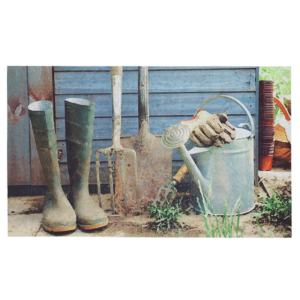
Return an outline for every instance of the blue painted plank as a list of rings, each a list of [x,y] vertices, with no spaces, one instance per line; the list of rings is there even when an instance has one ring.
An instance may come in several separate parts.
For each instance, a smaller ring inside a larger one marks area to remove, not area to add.
[[[171,71],[149,71],[149,92],[201,92],[242,91],[255,91],[255,72],[251,70],[243,69],[237,70],[193,70]]]
[[[103,93],[111,93],[111,77],[110,72],[54,72],[55,88],[55,94],[80,94]],[[131,72],[123,72],[123,93],[137,93],[138,81],[138,74],[136,70]]]
[[[155,94],[149,94],[149,104],[150,116],[154,116],[171,115],[175,116],[178,115],[193,115],[196,111],[199,106],[206,100],[212,97],[223,94],[232,96],[238,99],[244,104],[251,114],[255,114],[255,92],[247,92],[243,93],[189,93]],[[204,108],[206,110],[213,114],[223,112],[229,114],[245,114],[242,108],[236,104],[232,101],[227,99],[218,99],[208,103]]]
[[[54,69],[55,72],[60,71],[109,71],[111,70],[111,66],[58,66],[54,67]],[[123,66],[123,71],[138,70],[138,67],[136,66]]]
[[[183,115],[190,115],[194,114],[199,105],[211,97],[217,96],[222,93],[175,93],[167,94],[149,94],[149,110],[150,116]],[[112,101],[111,94],[90,95],[86,94],[84,95],[56,95],[56,118],[64,118],[64,100],[67,98],[81,98],[90,100],[96,103],[95,117],[112,117]],[[240,107],[230,100],[226,99],[219,99],[206,104],[205,109],[211,113],[219,113],[220,109],[227,114],[244,114],[244,111]],[[123,94],[122,99],[122,116],[138,116],[138,94]],[[223,93],[234,97],[241,101],[244,104],[251,114],[255,114],[255,92],[246,92],[242,93]]]
[[[149,71],[149,92],[155,93],[178,92],[184,93],[189,92],[230,92],[255,91],[255,71],[244,69],[236,70],[208,70],[156,71]],[[55,94],[81,94],[104,93],[111,93],[111,89],[110,72],[55,72]],[[137,93],[137,71],[123,72],[123,93]]]
[[[170,116],[166,117],[150,117],[150,133],[157,135],[162,135],[165,129],[175,124],[177,124],[182,120],[187,120],[192,118],[192,116]],[[93,139],[101,139],[99,140],[107,139],[111,140],[112,134],[112,118],[95,118],[94,123]],[[125,117],[127,118],[122,118],[121,135],[129,136],[138,134],[138,117]],[[57,140],[65,140],[65,119],[56,119],[56,130]],[[240,123],[249,122],[246,115],[239,115],[235,116],[229,116],[229,121],[235,126],[239,125]]]
[[[7,72],[7,102],[8,106],[7,145],[7,161],[8,181],[8,185],[30,185],[30,153],[29,130],[28,103],[27,74],[26,67],[8,67]]]
[[[255,69],[255,67],[247,66],[148,66],[149,70],[187,70],[196,69],[200,70],[211,69]],[[54,71],[110,71],[111,67],[109,66],[56,66],[55,68],[54,66]],[[138,70],[138,66],[123,66],[123,70],[125,71],[130,70]]]
[[[257,67],[251,66],[149,66],[148,69],[151,70],[190,70],[194,69],[201,70],[210,70],[214,69],[215,70],[220,69],[218,70],[231,69],[254,69]]]

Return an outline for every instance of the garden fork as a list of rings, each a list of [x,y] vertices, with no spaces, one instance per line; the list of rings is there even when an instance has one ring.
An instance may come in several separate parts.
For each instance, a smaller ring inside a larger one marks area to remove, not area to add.
[[[121,115],[122,93],[122,75],[123,71],[122,67],[111,67],[112,102],[113,125],[112,140],[112,146],[105,149],[100,149],[95,152],[96,162],[96,166],[97,184],[99,204],[102,209],[101,193],[100,172],[100,164],[99,155],[104,152],[104,156],[108,155],[109,180],[110,184],[111,201],[113,213],[116,213],[115,201],[115,197],[113,187],[113,177],[114,165],[111,159],[112,155],[118,155],[120,159],[121,164],[121,168],[122,186],[124,198],[125,206],[125,211],[127,215],[128,209],[127,198],[126,194],[125,173],[124,153],[132,153],[134,158],[134,164],[136,193],[136,197],[137,201],[138,209],[140,209],[139,200],[139,188],[137,174],[137,163],[136,154],[135,150],[131,149],[124,149],[120,143],[121,127]]]

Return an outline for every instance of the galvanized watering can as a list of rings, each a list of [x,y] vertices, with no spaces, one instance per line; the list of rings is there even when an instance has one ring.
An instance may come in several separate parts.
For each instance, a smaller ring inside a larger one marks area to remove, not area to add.
[[[238,100],[233,97],[225,95],[220,95],[207,100],[197,109],[196,114],[201,109],[209,102],[219,98],[225,98],[233,101],[243,108],[247,115],[251,125],[244,123],[238,125],[239,128],[245,126],[249,129],[236,128],[236,137],[230,144],[223,144],[222,148],[213,146],[209,147],[195,147],[188,152],[184,144],[188,141],[190,134],[189,128],[185,125],[181,124],[174,125],[164,131],[162,141],[167,148],[178,148],[179,151],[189,171],[192,178],[192,203],[196,211],[200,210],[197,199],[198,198],[202,210],[205,211],[202,194],[205,200],[209,199],[211,206],[207,205],[209,209],[208,213],[224,215],[224,213],[241,214],[251,211],[254,207],[254,156],[253,139],[255,131],[253,120],[247,108]],[[225,210],[226,203],[223,201],[226,200],[227,205],[227,210]],[[239,202],[239,206],[235,205]]]

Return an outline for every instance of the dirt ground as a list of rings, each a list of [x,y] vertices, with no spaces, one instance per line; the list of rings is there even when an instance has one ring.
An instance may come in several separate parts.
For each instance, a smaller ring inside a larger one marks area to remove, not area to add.
[[[21,197],[8,197],[8,236],[26,236],[49,237],[54,236],[77,237],[101,236],[108,237],[179,237],[178,229],[171,229],[167,234],[157,233],[150,229],[141,227],[151,220],[146,215],[133,216],[129,216],[112,215],[110,208],[110,195],[106,194],[103,198],[103,207],[109,218],[109,223],[107,227],[87,232],[78,229],[70,233],[51,234],[46,232],[41,228],[43,196]],[[262,197],[266,197],[268,192],[275,188],[284,189],[288,186],[291,186],[291,170],[277,167],[270,172],[259,172],[260,179],[263,183],[264,189],[261,185],[255,188],[255,203],[259,203]],[[291,228],[266,224],[261,225],[264,231],[263,233],[261,229],[254,221],[253,217],[257,211],[257,207],[251,212],[240,217],[240,229],[245,225],[244,237],[261,237],[260,235],[267,237],[276,237],[280,238],[287,237],[291,237]],[[205,225],[203,217],[192,211],[189,215],[185,215],[179,220],[190,228],[186,229],[181,229],[181,237],[205,237]],[[91,195],[95,202],[97,200],[97,195]],[[288,189],[287,194],[292,190]],[[275,229],[271,232],[273,226]]]

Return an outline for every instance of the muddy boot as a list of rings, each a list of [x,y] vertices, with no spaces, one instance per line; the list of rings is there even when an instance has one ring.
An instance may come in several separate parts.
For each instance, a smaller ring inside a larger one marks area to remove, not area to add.
[[[28,107],[29,114],[34,134],[39,157],[48,188],[47,192],[44,199],[42,226],[46,231],[59,232],[74,230],[76,229],[76,216],[74,211],[63,191],[61,185],[59,163],[58,165],[57,147],[54,126],[52,102],[48,101],[40,101],[32,103]]]
[[[105,213],[100,207],[98,202],[96,202],[89,196],[88,183],[90,168],[90,159],[92,148],[93,125],[95,109],[95,103],[88,100],[71,98],[65,100],[65,116],[66,138],[67,152],[68,170],[70,179],[70,183],[68,195],[68,199],[74,208],[77,216],[77,221],[78,227],[84,230],[89,230],[99,228],[108,225],[108,219]]]

